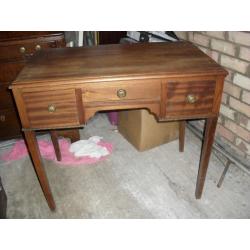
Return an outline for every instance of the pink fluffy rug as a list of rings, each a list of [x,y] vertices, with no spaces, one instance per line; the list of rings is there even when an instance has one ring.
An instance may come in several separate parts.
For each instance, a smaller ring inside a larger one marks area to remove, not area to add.
[[[59,139],[59,143],[61,154],[61,161],[57,161],[56,158],[53,145],[51,141],[43,140],[38,140],[38,143],[41,154],[41,156],[45,158],[45,159],[52,160],[59,164],[66,165],[92,164],[102,160],[106,159],[107,156],[98,158],[94,158],[83,156],[85,157],[75,157],[74,154],[69,151],[70,143],[70,142],[65,139]],[[29,154],[28,153],[24,140],[18,140],[10,150],[1,155],[1,160],[8,161],[12,161],[21,159],[27,156]],[[111,153],[113,147],[111,143],[103,142],[99,142],[98,145],[108,148],[106,149]]]

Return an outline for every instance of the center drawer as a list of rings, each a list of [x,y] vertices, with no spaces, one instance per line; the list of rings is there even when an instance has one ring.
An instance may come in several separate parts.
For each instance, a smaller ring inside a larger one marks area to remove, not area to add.
[[[92,102],[107,102],[112,101],[135,100],[145,100],[143,99],[152,100],[160,100],[160,88],[161,90],[160,80],[156,80],[144,80],[128,81],[130,82],[123,81],[92,83],[87,85],[82,89],[83,95],[83,103]]]
[[[22,96],[24,101],[27,115],[29,122],[29,126],[32,128],[52,128],[66,126],[75,126],[79,125],[78,113],[77,108],[76,102],[75,89],[67,89],[65,90],[59,90],[55,91],[53,90],[49,91],[29,92],[23,92]]]

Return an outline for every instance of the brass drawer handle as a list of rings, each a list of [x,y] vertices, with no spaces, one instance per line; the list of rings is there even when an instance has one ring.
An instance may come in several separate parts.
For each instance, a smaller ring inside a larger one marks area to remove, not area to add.
[[[35,46],[35,50],[37,51],[41,50],[41,46],[39,44]]]
[[[20,47],[20,50],[19,48],[20,53],[24,54],[26,50],[25,47]]]
[[[191,94],[187,95],[187,99],[186,97],[188,103],[192,104],[196,102],[197,101],[197,97],[195,96],[196,95]]]
[[[5,115],[0,115],[0,120],[1,122],[5,122],[6,120],[6,119]]]
[[[117,95],[119,98],[123,98],[126,97],[126,93],[127,95],[126,90],[122,89],[120,89],[117,91]]]
[[[56,109],[55,105],[51,104],[52,105],[48,105],[48,110],[51,114],[52,113],[56,111]]]

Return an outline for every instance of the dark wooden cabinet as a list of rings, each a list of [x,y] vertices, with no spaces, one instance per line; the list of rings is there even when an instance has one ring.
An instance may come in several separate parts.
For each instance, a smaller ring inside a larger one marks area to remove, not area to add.
[[[11,92],[8,88],[10,84],[16,77],[21,70],[29,59],[36,51],[41,50],[46,48],[50,48],[65,47],[64,32],[49,32],[41,31],[39,32],[0,32],[0,140],[2,140],[20,137],[21,135],[21,125]]]

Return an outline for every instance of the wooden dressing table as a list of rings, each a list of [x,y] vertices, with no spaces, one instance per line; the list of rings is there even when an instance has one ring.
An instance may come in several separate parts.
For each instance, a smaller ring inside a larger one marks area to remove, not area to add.
[[[150,43],[140,44],[106,45],[83,48],[61,48],[50,50],[42,50],[36,53],[11,85],[21,121],[24,134],[39,181],[51,211],[55,209],[55,204],[42,162],[35,134],[35,130],[50,130],[58,159],[60,159],[60,152],[58,146],[55,129],[75,128],[82,127],[97,111],[146,108],[156,116],[159,121],[165,121],[180,120],[180,151],[184,150],[185,119],[206,119],[206,125],[195,194],[197,200],[201,197],[212,147],[222,94],[224,79],[227,73],[222,67],[190,43],[184,42],[174,43]]]

